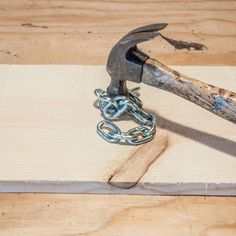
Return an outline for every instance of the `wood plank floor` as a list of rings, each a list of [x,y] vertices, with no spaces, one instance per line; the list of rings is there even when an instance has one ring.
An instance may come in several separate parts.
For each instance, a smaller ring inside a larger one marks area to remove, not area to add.
[[[218,0],[194,1],[177,0],[173,1],[129,1],[125,0],[113,1],[100,0],[96,1],[62,1],[58,0],[50,1],[43,0],[33,1],[26,0],[16,1],[8,1],[0,0],[0,63],[33,64],[105,64],[110,49],[118,39],[130,30],[145,24],[167,22],[169,26],[162,33],[174,39],[183,40],[204,44],[207,49],[200,51],[175,50],[172,46],[160,39],[143,44],[142,47],[152,56],[169,65],[234,65],[236,60],[236,24],[235,17],[236,1],[222,1]]]
[[[37,236],[45,235],[56,236],[62,236],[66,235],[75,236],[95,236],[99,235],[106,236],[129,236],[127,235],[154,236],[158,235],[165,236],[186,236],[190,235],[195,236],[211,236],[215,235],[234,236],[236,231],[236,198],[202,197],[165,197],[151,196],[147,197],[141,196],[119,196],[91,195],[35,194],[1,194],[0,199],[0,236],[28,236],[32,235]]]

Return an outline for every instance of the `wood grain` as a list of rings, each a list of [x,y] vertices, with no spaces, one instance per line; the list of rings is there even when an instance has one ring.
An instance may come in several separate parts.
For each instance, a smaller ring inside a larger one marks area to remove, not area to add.
[[[50,1],[43,0],[35,1],[26,0],[18,1],[2,1],[0,3],[0,63],[19,64],[105,64],[110,50],[120,37],[135,28],[147,24],[165,22],[170,24],[162,35],[175,39],[203,44],[208,49],[201,51],[176,50],[162,39],[146,43],[141,46],[148,54],[166,64],[173,65],[236,65],[236,2],[231,0],[225,1],[187,1],[182,0],[166,1],[128,1],[124,0],[114,1],[104,1],[100,0],[94,1],[62,1],[58,0]]]
[[[24,194],[0,194],[0,235],[5,236],[28,236],[32,235],[39,236],[43,235],[58,236],[70,235],[73,236],[98,236],[96,235],[109,236],[145,235],[154,236],[158,235],[179,236],[186,235],[198,236],[221,235],[234,236],[236,233],[236,198],[200,197],[165,197],[151,196],[147,197],[139,196],[115,196],[93,195],[72,195]]]
[[[142,177],[148,170],[152,163],[156,162],[158,157],[167,149],[168,145],[168,136],[166,132],[158,132],[152,141],[132,149],[131,153],[127,155],[129,157],[123,161],[121,165],[117,167],[111,175],[108,181],[110,185],[120,188],[128,189],[134,187]]]
[[[0,86],[0,191],[7,192],[42,192],[136,194],[185,194],[236,195],[236,126],[232,123],[221,118],[183,99],[165,91],[141,84],[141,97],[146,111],[157,116],[157,131],[154,149],[148,148],[151,144],[138,148],[137,154],[133,155],[137,147],[125,145],[109,144],[99,137],[96,132],[96,125],[102,118],[99,111],[94,105],[96,99],[93,93],[94,88],[106,88],[109,83],[109,77],[105,70],[105,66],[62,65],[0,65],[0,71],[1,77]],[[200,80],[217,85],[226,89],[236,90],[236,82],[232,79],[236,73],[236,67],[178,67],[173,69]],[[124,119],[117,124],[124,131],[136,126],[132,120]],[[135,183],[134,187],[122,190],[120,186],[131,186]],[[165,135],[168,139],[168,147],[165,148]],[[135,83],[128,86],[135,87]]]

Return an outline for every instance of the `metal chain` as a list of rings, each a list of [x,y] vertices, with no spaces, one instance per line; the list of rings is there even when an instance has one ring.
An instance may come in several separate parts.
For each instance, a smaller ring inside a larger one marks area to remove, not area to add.
[[[129,97],[119,95],[111,99],[104,90],[100,89],[95,89],[94,93],[98,100],[98,104],[102,114],[106,119],[101,121],[97,125],[97,133],[104,139],[109,142],[114,143],[124,143],[133,145],[137,145],[145,143],[153,139],[155,135],[156,127],[156,117],[153,115],[147,113],[141,109],[142,105],[142,101],[138,98],[139,94],[138,91],[140,88],[136,87],[129,90]],[[122,132],[111,120],[117,120],[123,113],[127,113],[133,117],[140,122],[140,126],[132,128],[126,132]]]

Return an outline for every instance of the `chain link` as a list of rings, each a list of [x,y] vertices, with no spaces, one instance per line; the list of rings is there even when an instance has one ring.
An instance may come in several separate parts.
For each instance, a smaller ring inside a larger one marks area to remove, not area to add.
[[[111,99],[104,90],[100,89],[95,89],[94,93],[98,100],[98,104],[102,114],[106,119],[101,121],[97,125],[97,133],[104,139],[109,142],[114,143],[124,143],[133,145],[137,145],[145,143],[153,139],[156,129],[156,117],[153,115],[147,113],[141,109],[142,103],[140,99],[138,98],[139,94],[138,92],[140,88],[136,87],[129,90],[129,97],[119,95]],[[111,120],[117,120],[126,112],[140,122],[140,126],[132,128],[126,132],[122,132]]]

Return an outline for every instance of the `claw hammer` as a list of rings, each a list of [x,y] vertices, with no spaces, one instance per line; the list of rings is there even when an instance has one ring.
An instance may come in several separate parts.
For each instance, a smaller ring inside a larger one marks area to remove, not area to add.
[[[130,32],[119,40],[112,49],[109,55],[107,63],[107,71],[111,77],[111,82],[107,90],[108,96],[113,97],[119,95],[124,95],[128,96],[128,90],[126,85],[126,81],[130,81],[150,85],[168,91],[188,100],[213,113],[236,124],[236,93],[206,83],[189,77],[178,72],[170,68],[158,61],[150,57],[137,48],[137,44],[153,39],[158,36],[163,36],[158,32],[168,25],[164,23],[154,24],[141,27]]]

